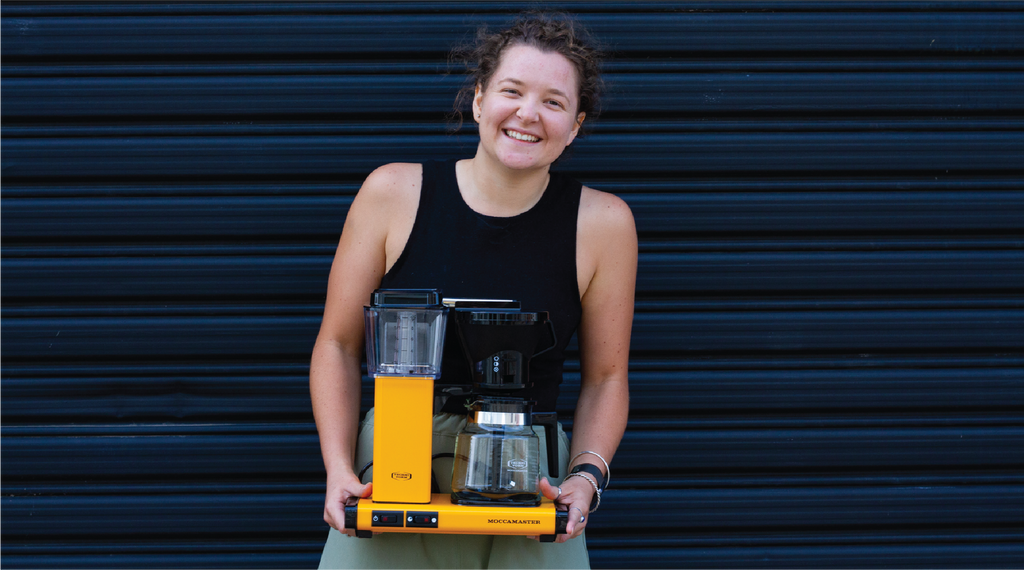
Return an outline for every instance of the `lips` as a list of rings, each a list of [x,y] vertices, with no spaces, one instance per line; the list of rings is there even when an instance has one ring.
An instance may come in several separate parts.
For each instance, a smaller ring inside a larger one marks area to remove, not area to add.
[[[509,129],[503,129],[503,133],[507,136],[516,140],[527,142],[539,142],[540,138],[533,135],[528,134]]]

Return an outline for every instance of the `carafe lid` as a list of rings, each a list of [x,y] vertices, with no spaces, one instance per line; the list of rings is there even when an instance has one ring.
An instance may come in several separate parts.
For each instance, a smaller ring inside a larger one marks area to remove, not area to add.
[[[371,296],[371,306],[378,307],[440,308],[443,306],[441,292],[436,289],[376,289]]]

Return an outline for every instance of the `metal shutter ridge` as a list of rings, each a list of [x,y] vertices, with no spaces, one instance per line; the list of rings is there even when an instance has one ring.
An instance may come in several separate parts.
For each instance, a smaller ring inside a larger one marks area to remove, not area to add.
[[[642,241],[631,365],[630,427],[614,462],[613,484],[587,531],[593,567],[1011,567],[1024,561],[1024,2],[769,2],[619,3],[555,2],[587,24],[610,52],[606,113],[556,168],[623,197],[633,209]],[[469,156],[475,148],[474,132],[446,133],[445,117],[462,77],[446,73],[445,55],[483,22],[496,28],[529,3],[2,3],[2,566],[7,567],[315,567],[328,529],[321,519],[324,475],[308,394],[308,360],[322,311],[329,267],[350,200],[367,172],[385,162]],[[572,359],[559,407],[569,425],[579,382],[579,362]]]

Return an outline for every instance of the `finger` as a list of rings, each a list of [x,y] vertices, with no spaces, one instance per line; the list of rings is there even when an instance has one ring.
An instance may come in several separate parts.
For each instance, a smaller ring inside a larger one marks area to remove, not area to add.
[[[583,503],[577,502],[568,506],[568,522],[565,535],[567,538],[574,538],[580,534],[586,523],[586,512],[581,505]]]
[[[343,530],[343,519],[338,519],[329,507],[325,507],[324,514],[324,521],[331,527],[337,530]]]
[[[331,525],[340,530],[351,536],[354,536],[355,528],[346,528],[345,523],[345,506],[341,506],[340,508],[332,509],[332,514],[335,521],[337,521],[337,525]],[[362,486],[349,495],[349,498],[342,502],[342,504],[347,504],[348,500],[355,496],[361,499],[366,499],[370,497],[372,492],[372,482]]]
[[[553,500],[557,499],[561,494],[558,486],[553,485],[545,478],[541,478],[539,482],[538,487],[544,497]]]
[[[587,515],[583,515],[583,521],[576,523],[573,533],[568,536],[571,538],[576,538],[580,536],[584,532],[587,522]],[[572,511],[575,513],[576,511]]]

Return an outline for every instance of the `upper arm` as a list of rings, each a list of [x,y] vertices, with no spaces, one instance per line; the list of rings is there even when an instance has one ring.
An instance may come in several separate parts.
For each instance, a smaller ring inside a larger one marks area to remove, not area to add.
[[[637,265],[637,238],[634,220],[628,206],[616,196],[584,188],[578,228],[578,257],[582,311],[579,333],[581,363],[585,381],[625,380],[628,370],[628,360],[633,313]]]
[[[336,343],[344,349],[358,353],[363,344],[363,306],[369,301],[372,291],[379,286],[388,266],[389,254],[396,246],[396,235],[411,226],[410,214],[414,220],[419,191],[420,166],[413,164],[389,164],[379,168],[369,175],[355,197],[348,213],[331,268],[323,318],[318,340]]]

